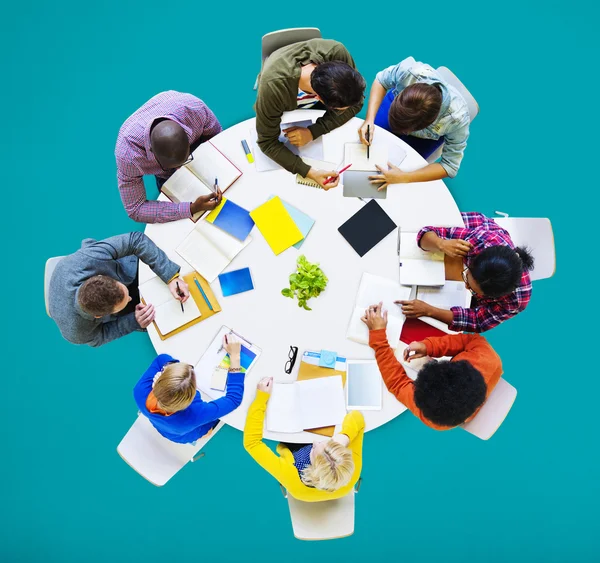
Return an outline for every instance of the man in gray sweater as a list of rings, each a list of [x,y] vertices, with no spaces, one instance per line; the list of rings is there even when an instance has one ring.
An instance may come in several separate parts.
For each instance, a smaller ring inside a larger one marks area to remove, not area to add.
[[[97,347],[137,330],[145,329],[154,319],[154,308],[152,304],[143,305],[132,300],[131,293],[137,297],[137,285],[138,259],[147,264],[162,281],[168,285],[175,299],[185,302],[189,297],[188,287],[182,279],[178,279],[180,266],[169,260],[165,253],[141,232],[133,232],[98,241],[90,239],[83,240],[81,249],[63,259],[58,263],[50,281],[48,300],[50,316],[54,319],[64,338],[73,343]]]

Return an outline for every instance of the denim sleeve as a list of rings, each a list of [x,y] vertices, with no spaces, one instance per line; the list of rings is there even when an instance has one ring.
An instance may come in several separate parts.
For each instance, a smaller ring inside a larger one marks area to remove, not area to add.
[[[405,81],[411,66],[415,63],[415,59],[412,57],[408,57],[396,65],[387,68],[379,72],[376,76],[376,80],[387,90],[397,89],[398,91],[402,90],[406,86]]]
[[[466,147],[469,134],[469,126],[468,124],[444,135],[444,143],[442,151],[442,155],[440,163],[447,173],[450,178],[454,178],[457,173],[464,155],[464,151]]]

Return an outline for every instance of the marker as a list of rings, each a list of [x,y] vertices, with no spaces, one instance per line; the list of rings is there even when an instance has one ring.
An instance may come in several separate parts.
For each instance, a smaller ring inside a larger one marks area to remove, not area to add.
[[[338,176],[340,175],[347,170],[353,165],[351,164],[350,164],[346,166],[338,172]],[[325,179],[324,185],[326,185],[330,183],[334,180],[334,177],[331,177],[326,180]]]
[[[370,141],[370,124],[368,124],[367,127],[366,139],[369,144]],[[370,146],[368,143],[367,148],[367,159],[371,158],[370,157],[370,153],[369,148],[370,150]]]
[[[176,290],[179,297],[183,299],[184,295],[181,291],[180,288],[178,281],[176,283]],[[184,308],[183,303],[181,300],[180,303],[182,312],[184,312]]]
[[[249,163],[254,163],[254,158],[251,152],[247,142],[246,140],[242,140],[241,142],[247,159]]]
[[[202,296],[211,311],[213,311],[214,310],[212,306],[205,293],[196,277],[194,277],[194,281]]]

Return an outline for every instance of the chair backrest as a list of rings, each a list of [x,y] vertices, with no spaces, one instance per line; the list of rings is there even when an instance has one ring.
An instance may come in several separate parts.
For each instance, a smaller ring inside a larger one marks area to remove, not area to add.
[[[554,237],[551,223],[548,218],[525,218],[499,217],[494,219],[498,225],[508,231],[515,246],[525,246],[529,247],[535,261],[533,270],[531,271],[530,276],[532,281],[548,278],[554,275],[556,268],[556,259]]]
[[[49,303],[48,298],[50,281],[53,273],[57,265],[64,256],[60,256],[58,257],[54,257],[47,260],[45,265],[44,280],[44,295],[46,311],[48,316],[50,316],[49,309]]]
[[[275,51],[280,48],[294,43],[322,37],[320,30],[317,28],[292,28],[275,31],[264,35],[262,39],[262,63]]]
[[[119,454],[128,465],[148,481],[157,486],[162,486],[167,482],[192,459],[200,450],[220,429],[224,423],[220,422],[208,437],[204,437],[192,444],[181,444],[172,442],[161,435],[152,425],[148,418],[140,414],[117,448]]]
[[[294,536],[301,540],[326,540],[342,538],[352,535],[354,531],[355,507],[355,490],[343,497],[335,500],[316,502],[304,502],[287,495]]]
[[[517,392],[513,386],[501,378],[488,398],[475,417],[470,421],[462,425],[463,429],[483,440],[488,440],[495,433],[507,416],[516,398]]]
[[[471,93],[456,76],[455,74],[446,67],[443,66],[436,69],[441,78],[455,88],[462,96],[466,101],[469,111],[471,121],[473,121],[479,112],[479,105]]]

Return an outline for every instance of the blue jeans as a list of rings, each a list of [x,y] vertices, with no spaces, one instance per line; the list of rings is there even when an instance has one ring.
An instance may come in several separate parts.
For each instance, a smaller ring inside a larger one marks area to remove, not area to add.
[[[388,116],[390,107],[395,97],[393,91],[389,91],[383,100],[377,113],[375,120],[376,125],[392,133],[408,144],[424,158],[426,159],[434,153],[444,142],[443,136],[436,140],[419,138],[411,135],[396,135],[391,129]]]

